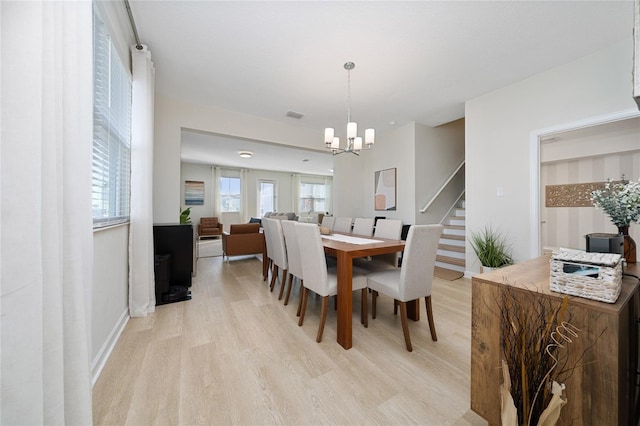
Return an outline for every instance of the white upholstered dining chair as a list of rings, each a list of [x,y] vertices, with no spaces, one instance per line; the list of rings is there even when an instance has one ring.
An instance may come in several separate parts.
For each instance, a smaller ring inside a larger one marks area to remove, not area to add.
[[[352,234],[357,235],[368,237],[371,237],[373,231],[374,219],[372,218],[355,218],[353,227]]]
[[[351,233],[352,222],[352,218],[350,217],[336,217],[335,220],[333,227],[333,231],[336,232],[347,233]]]
[[[287,278],[288,262],[281,221],[276,219],[263,218],[263,225],[267,246],[267,255],[271,262],[272,266],[272,276],[270,284],[270,289],[272,292],[279,275],[279,270],[282,270],[282,275],[279,299],[283,298],[282,297],[285,283]]]
[[[333,216],[324,216],[321,223],[321,226],[328,228],[331,232],[333,229],[335,221],[335,217]]]
[[[436,254],[443,226],[439,225],[413,225],[409,230],[401,267],[397,269],[391,269],[367,274],[367,286],[372,290],[372,318],[376,319],[376,301],[378,293],[382,293],[396,300],[400,308],[401,321],[407,350],[412,352],[412,346],[409,333],[406,303],[424,297],[432,341],[437,341],[437,337],[433,317],[431,299],[431,294]]]
[[[325,259],[323,244],[321,238],[319,227],[314,224],[296,223],[296,232],[300,249],[301,261],[303,274],[301,308],[298,325],[302,327],[306,310],[308,296],[308,292],[312,291],[322,297],[321,317],[316,338],[317,343],[321,341],[327,314],[329,297],[337,294],[337,276],[335,268],[328,268]],[[352,278],[352,290],[361,290],[361,321],[366,328],[368,326],[366,276],[360,268],[354,267]]]
[[[371,258],[354,259],[354,264],[370,272],[374,272],[389,269],[396,269],[398,265],[399,252],[371,256]],[[387,239],[400,240],[402,231],[402,221],[397,219],[379,219],[376,224],[373,238],[382,238]]]
[[[288,274],[289,274],[284,304],[287,305],[289,300],[292,287],[296,278],[302,282],[303,278],[301,261],[299,248],[295,226],[297,222],[286,220],[281,222],[286,248],[288,263]],[[300,313],[300,310],[298,310],[298,317]]]

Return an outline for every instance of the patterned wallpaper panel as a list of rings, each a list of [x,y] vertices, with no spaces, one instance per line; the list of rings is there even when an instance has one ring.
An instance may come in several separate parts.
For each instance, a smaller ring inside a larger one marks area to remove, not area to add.
[[[586,235],[592,233],[617,233],[617,229],[602,211],[593,207],[589,199],[591,191],[604,184],[607,179],[619,180],[623,173],[627,179],[637,180],[640,176],[640,149],[637,151],[542,164],[541,169],[541,237],[542,248],[553,248],[562,247],[580,249],[586,249]],[[630,234],[635,240],[640,242],[640,224],[631,224]]]

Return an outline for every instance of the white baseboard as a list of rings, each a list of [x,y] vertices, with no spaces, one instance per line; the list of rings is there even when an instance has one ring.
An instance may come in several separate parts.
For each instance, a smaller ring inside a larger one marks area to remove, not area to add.
[[[107,361],[113,350],[130,317],[128,308],[121,314],[121,316],[109,335],[108,339],[105,342],[92,362],[92,387],[95,385]]]
[[[475,272],[467,270],[464,273],[464,277],[467,278],[472,279],[474,276],[480,274],[477,272]]]

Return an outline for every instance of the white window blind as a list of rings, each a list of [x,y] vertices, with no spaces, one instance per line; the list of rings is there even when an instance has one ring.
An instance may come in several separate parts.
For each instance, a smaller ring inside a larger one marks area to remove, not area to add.
[[[119,57],[104,24],[94,12],[94,127],[92,177],[92,204],[94,228],[102,227],[129,221],[130,174],[131,108],[131,78]]]

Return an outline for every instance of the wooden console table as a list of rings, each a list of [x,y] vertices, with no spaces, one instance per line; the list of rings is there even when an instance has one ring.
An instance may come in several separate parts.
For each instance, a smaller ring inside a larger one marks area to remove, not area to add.
[[[621,293],[615,305],[577,297],[570,297],[568,310],[572,315],[572,323],[580,329],[579,336],[571,345],[569,365],[577,364],[577,358],[585,351],[581,364],[565,382],[568,403],[563,407],[558,424],[603,425],[625,425],[634,423],[634,402],[637,391],[635,382],[638,365],[638,324],[639,306],[638,279],[624,277]],[[547,297],[560,302],[565,295],[549,291],[550,257],[548,255],[473,277],[472,282],[471,404],[471,409],[484,418],[492,425],[500,425],[500,407],[499,386],[502,380],[500,370],[502,353],[499,310],[502,292],[508,287],[517,294],[535,297]],[[640,275],[640,266],[631,263],[624,271],[636,275]]]

